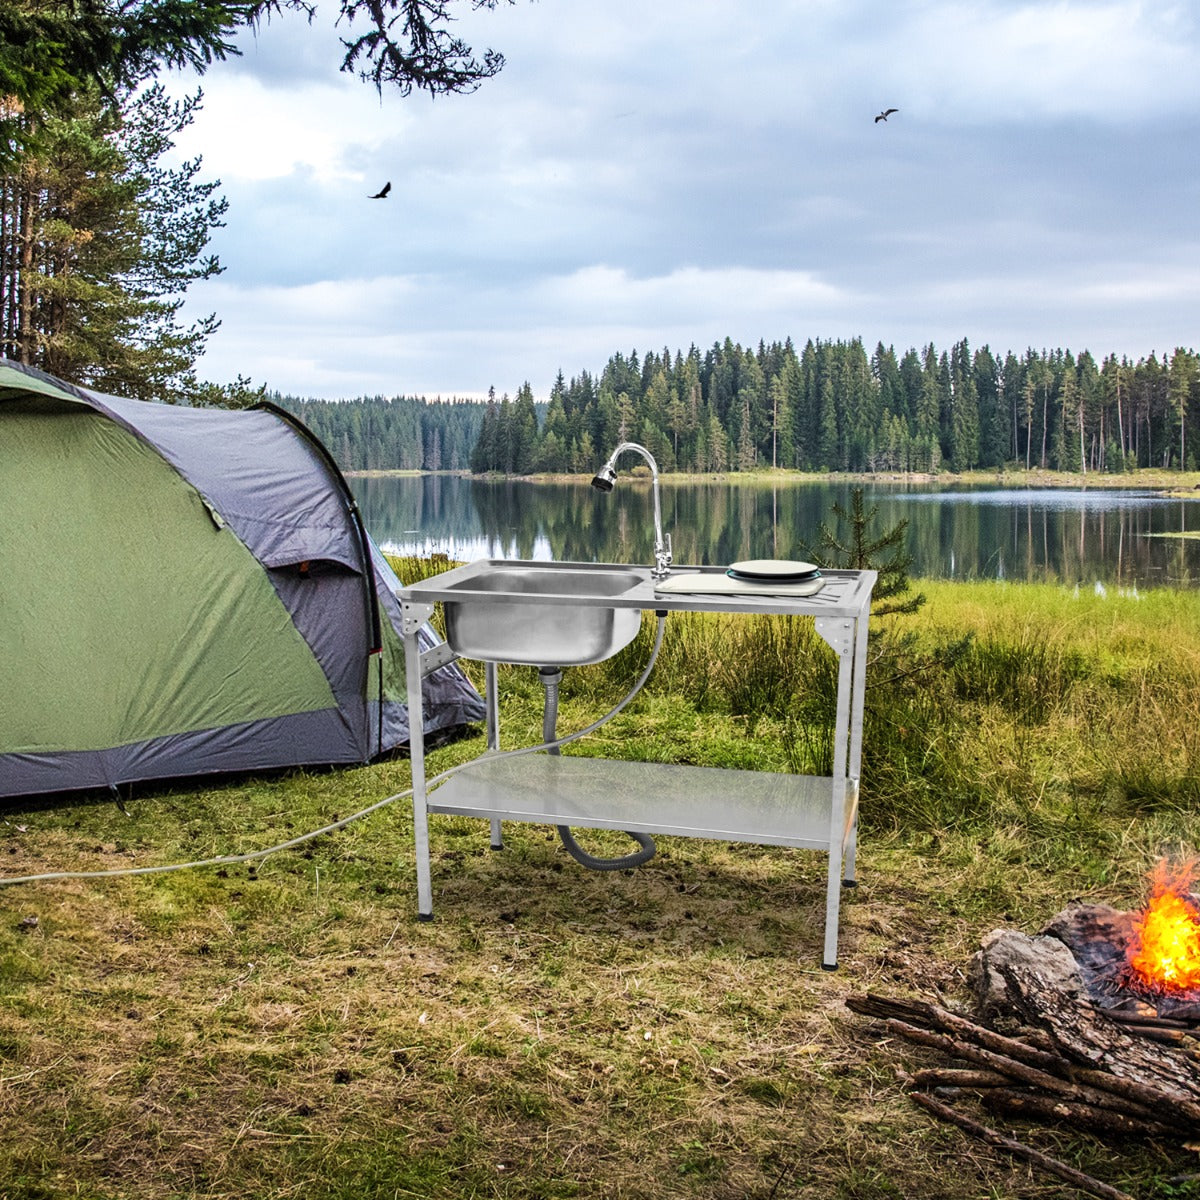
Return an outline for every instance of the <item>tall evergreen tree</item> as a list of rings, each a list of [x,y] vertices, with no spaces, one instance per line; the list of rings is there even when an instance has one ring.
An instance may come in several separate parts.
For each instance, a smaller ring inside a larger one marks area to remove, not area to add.
[[[1177,449],[1174,465],[1180,469],[1191,469],[1188,464],[1196,457],[1188,453],[1187,422],[1189,410],[1200,397],[1200,361],[1195,354],[1178,347],[1174,352],[1168,372],[1167,389],[1167,400],[1171,419],[1177,428],[1176,439],[1172,439]]]
[[[218,183],[199,181],[200,159],[170,169],[160,163],[199,107],[199,95],[178,103],[171,100],[155,85],[121,106],[105,100],[96,89],[76,94],[60,113],[43,119],[36,145],[0,168],[0,352],[70,380],[136,397],[173,400],[192,399],[199,391],[193,368],[217,322],[211,315],[184,327],[178,319],[188,285],[220,272],[217,257],[204,253],[212,230],[222,224],[226,202],[214,194]]]
[[[532,473],[537,459],[538,424],[531,386],[527,380],[518,390],[512,413],[513,429],[508,473],[520,475]]]
[[[951,360],[951,380],[950,450],[949,461],[950,469],[957,472],[969,470],[977,465],[979,458],[979,402],[968,344],[965,338],[954,347]]]
[[[470,468],[472,472],[481,473],[500,469],[498,455],[499,425],[499,413],[495,395],[495,390],[492,386],[489,390],[487,403],[479,435],[470,455]]]

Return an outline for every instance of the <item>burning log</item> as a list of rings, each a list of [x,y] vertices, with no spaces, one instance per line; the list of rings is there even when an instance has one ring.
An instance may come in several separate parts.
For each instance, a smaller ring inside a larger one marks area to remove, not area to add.
[[[1165,860],[1157,865],[1151,877],[1151,896],[1141,913],[1120,911],[1101,905],[1078,905],[1054,917],[1042,932],[1069,947],[1089,997],[1100,1007],[1192,1023],[1200,1020],[1200,899],[1190,889],[1196,862],[1174,865]]]

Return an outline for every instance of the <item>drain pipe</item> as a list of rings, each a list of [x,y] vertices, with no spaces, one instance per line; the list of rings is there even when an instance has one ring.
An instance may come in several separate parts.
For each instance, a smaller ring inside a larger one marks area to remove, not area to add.
[[[627,831],[628,836],[638,843],[640,850],[618,858],[602,858],[591,855],[580,846],[567,826],[559,825],[555,827],[565,849],[581,865],[596,871],[616,871],[638,867],[649,861],[656,854],[656,844],[649,835],[641,832]],[[563,672],[558,666],[541,666],[539,670],[539,678],[545,693],[543,724],[543,742],[548,746],[547,753],[558,756],[561,752],[556,736],[559,688]]]

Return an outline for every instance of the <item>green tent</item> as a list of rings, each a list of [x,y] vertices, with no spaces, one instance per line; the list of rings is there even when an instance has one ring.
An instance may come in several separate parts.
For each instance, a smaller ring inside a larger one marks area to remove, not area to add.
[[[367,535],[345,480],[315,436],[287,413],[267,403],[245,411],[191,408],[118,399],[82,389],[0,358],[0,797],[115,785],[131,781],[294,765],[365,762],[408,741],[398,579]],[[427,732],[482,719],[482,700],[452,663],[426,678]]]

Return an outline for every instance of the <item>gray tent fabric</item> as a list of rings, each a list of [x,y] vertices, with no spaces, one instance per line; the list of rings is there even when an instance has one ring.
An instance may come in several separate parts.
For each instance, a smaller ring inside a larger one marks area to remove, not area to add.
[[[92,392],[0,358],[0,797],[115,786],[131,782],[293,766],[362,763],[404,746],[408,740],[399,580],[367,534],[347,483],[323,445],[296,418],[270,404],[234,411],[155,404]],[[425,679],[426,733],[445,731],[483,719],[483,701],[457,666],[450,662]],[[438,641],[428,627],[419,635],[426,649]]]

